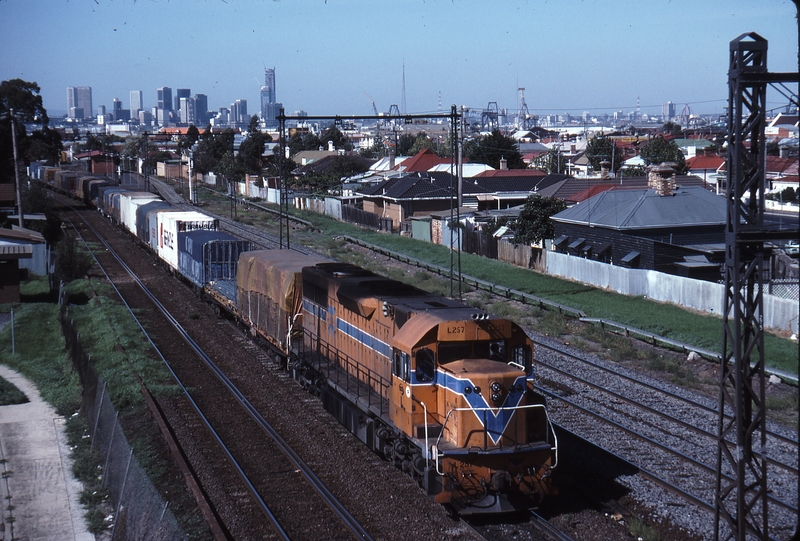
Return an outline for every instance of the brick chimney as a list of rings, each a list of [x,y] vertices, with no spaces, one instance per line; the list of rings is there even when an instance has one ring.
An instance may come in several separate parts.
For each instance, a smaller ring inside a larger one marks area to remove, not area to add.
[[[601,172],[600,174],[601,180],[605,180],[609,178],[610,162],[606,160],[604,160],[600,162]]]
[[[659,196],[668,196],[673,195],[676,185],[675,180],[676,176],[675,171],[677,164],[673,162],[665,162],[657,166],[651,166],[648,170],[648,186],[656,191]]]

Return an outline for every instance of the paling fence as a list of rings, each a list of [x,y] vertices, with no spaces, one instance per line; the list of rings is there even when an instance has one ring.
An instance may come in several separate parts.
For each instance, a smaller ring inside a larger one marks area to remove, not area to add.
[[[75,370],[79,373],[83,389],[81,412],[86,417],[92,439],[92,445],[100,454],[104,460],[103,484],[108,488],[114,508],[111,541],[136,540],[149,540],[158,541],[185,540],[187,536],[168,507],[167,503],[153,485],[144,469],[136,459],[119,423],[118,414],[113,407],[104,382],[95,371],[90,357],[82,348],[79,334],[73,321],[69,320],[62,303],[61,319],[62,329]]]

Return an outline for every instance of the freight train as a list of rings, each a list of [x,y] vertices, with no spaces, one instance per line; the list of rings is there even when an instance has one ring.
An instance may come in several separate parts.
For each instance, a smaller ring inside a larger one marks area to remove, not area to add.
[[[250,244],[219,231],[219,221],[203,213],[179,211],[154,195],[96,183],[78,178],[71,193],[85,201],[88,193],[101,213],[130,232],[174,271],[196,286],[258,339],[264,341],[305,388],[319,396],[326,409],[370,448],[415,478],[431,498],[463,514],[504,512],[534,507],[554,490],[550,479],[557,464],[558,446],[543,396],[534,390],[534,345],[522,328],[512,321],[355,266],[287,250],[252,250]]]

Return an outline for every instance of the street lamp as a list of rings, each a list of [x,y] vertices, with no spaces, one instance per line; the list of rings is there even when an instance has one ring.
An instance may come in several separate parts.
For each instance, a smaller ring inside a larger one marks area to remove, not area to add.
[[[13,108],[9,110],[9,114],[11,123],[12,139],[13,153],[16,188],[16,196],[18,207],[18,222],[20,228],[24,228],[24,222],[21,192],[21,183],[19,173],[19,166],[16,135],[16,121]]]

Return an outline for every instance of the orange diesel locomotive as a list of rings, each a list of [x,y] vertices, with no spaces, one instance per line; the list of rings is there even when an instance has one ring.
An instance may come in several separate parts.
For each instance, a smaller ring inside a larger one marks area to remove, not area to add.
[[[516,323],[345,263],[316,263],[294,255],[292,264],[287,264],[285,250],[243,253],[251,262],[245,265],[240,259],[237,303],[248,302],[247,310],[239,312],[254,330],[288,353],[294,376],[322,397],[325,407],[370,447],[416,478],[436,501],[450,505],[461,514],[500,512],[533,507],[551,491],[550,475],[557,462],[557,442],[546,412],[545,399],[533,387],[533,348],[531,340]],[[271,277],[264,296],[248,291],[242,274],[256,266]],[[274,321],[281,329],[277,334],[245,316],[257,313],[260,321]],[[255,298],[263,298],[259,307],[253,304]]]

